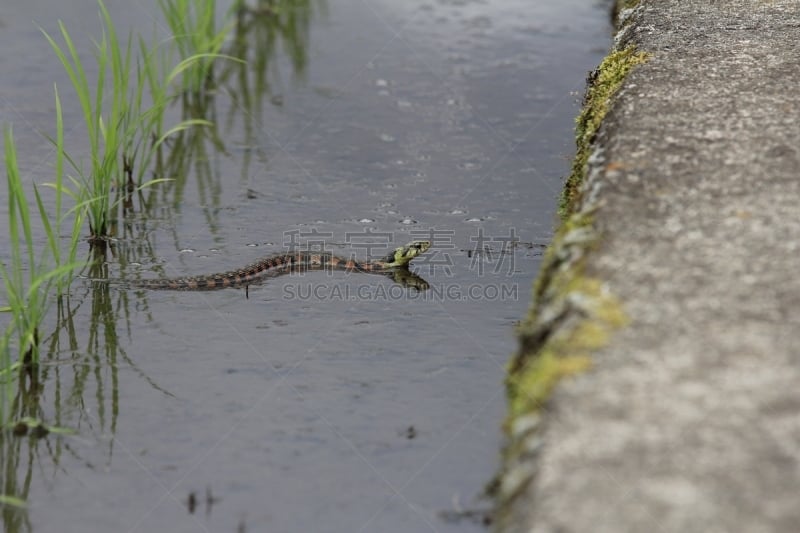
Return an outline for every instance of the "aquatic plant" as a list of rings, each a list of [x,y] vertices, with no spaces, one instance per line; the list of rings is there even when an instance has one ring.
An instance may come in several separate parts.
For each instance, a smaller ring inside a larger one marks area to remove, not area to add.
[[[7,264],[0,264],[5,297],[4,308],[11,316],[0,347],[0,378],[5,383],[8,379],[10,372],[22,365],[37,365],[39,358],[39,331],[48,307],[52,302],[51,294],[54,290],[63,291],[72,272],[83,264],[70,261],[74,256],[74,242],[70,246],[65,259],[60,249],[59,239],[62,216],[61,192],[57,192],[56,220],[52,221],[44,208],[38,189],[34,186],[34,191],[48,245],[37,254],[37,247],[34,240],[33,219],[17,164],[16,149],[11,127],[7,127],[4,133],[5,165],[7,174],[8,202],[9,259]],[[9,391],[5,389],[0,396],[0,415],[5,415]],[[15,344],[21,359],[12,363],[11,353]],[[63,127],[57,136],[63,141]],[[77,232],[73,230],[73,238],[77,241]],[[5,423],[6,416],[0,416]]]
[[[130,46],[127,47],[124,63],[113,25],[104,6],[100,3],[101,11],[106,22],[102,39],[96,43],[97,78],[93,90],[75,45],[63,23],[59,21],[59,29],[64,42],[63,48],[46,32],[42,31],[68,74],[80,103],[89,141],[89,168],[85,169],[73,158],[68,159],[79,177],[76,183],[78,196],[87,203],[91,239],[101,239],[109,235],[113,191],[119,180],[119,153],[125,144],[120,135],[122,126],[130,122],[127,94],[130,59]],[[113,59],[111,85],[107,88],[107,68]],[[110,98],[106,98],[107,89],[111,92]]]
[[[71,430],[43,424],[43,411],[39,403],[41,387],[40,358],[41,332],[50,306],[56,302],[61,306],[74,271],[85,264],[74,259],[81,234],[83,206],[65,207],[64,196],[71,194],[64,182],[65,172],[64,131],[60,98],[56,89],[55,176],[54,181],[47,184],[54,192],[54,198],[47,209],[41,192],[34,184],[33,189],[38,217],[32,208],[17,162],[17,151],[12,129],[9,125],[4,131],[4,148],[8,210],[8,260],[0,265],[2,277],[3,310],[10,317],[0,337],[0,469],[3,479],[0,490],[3,523],[7,530],[24,530],[19,525],[27,523],[27,514],[12,511],[26,508],[28,484],[18,482],[16,472],[21,454],[21,440],[14,438],[25,435],[36,438],[52,433],[65,433]],[[62,237],[66,233],[68,237],[66,247]],[[46,241],[42,246],[42,232]]]
[[[80,240],[86,204],[79,201],[65,182],[65,164],[66,152],[64,148],[64,127],[61,101],[57,89],[54,85],[54,92],[56,116],[56,135],[53,141],[56,148],[55,152],[56,158],[54,172],[55,181],[43,184],[54,191],[54,211],[51,215],[43,202],[38,190],[34,185],[34,191],[40,220],[44,228],[49,252],[55,267],[72,266],[73,270],[85,264],[77,260],[77,251]],[[67,274],[63,276],[56,276],[55,281],[57,295],[63,295],[71,280],[71,269]],[[64,234],[64,225],[69,225],[69,231],[66,250],[62,249],[60,236]],[[73,199],[73,207],[65,211],[64,200],[65,194]]]
[[[90,85],[85,66],[81,60],[74,42],[63,23],[58,23],[63,46],[46,32],[42,31],[69,77],[80,104],[89,142],[88,166],[84,167],[83,158],[65,157],[78,176],[73,182],[78,203],[86,206],[91,244],[97,244],[113,234],[112,224],[123,192],[128,193],[164,181],[159,178],[143,180],[155,150],[169,137],[176,132],[198,125],[208,125],[207,121],[200,119],[185,120],[163,133],[164,111],[171,97],[168,88],[174,79],[202,57],[189,57],[167,72],[165,66],[166,53],[160,50],[158,45],[148,46],[141,39],[139,45],[141,55],[136,61],[137,69],[133,69],[132,36],[128,37],[124,44],[119,40],[114,24],[103,2],[98,0],[103,29],[101,40],[95,42],[96,78]]]

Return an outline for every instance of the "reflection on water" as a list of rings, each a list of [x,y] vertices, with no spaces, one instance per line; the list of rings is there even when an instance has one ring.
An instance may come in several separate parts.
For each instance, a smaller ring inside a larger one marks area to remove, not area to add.
[[[294,80],[303,80],[307,63],[307,50],[311,23],[314,17],[327,11],[326,0],[259,0],[254,7],[242,1],[232,7],[236,14],[231,37],[220,53],[242,61],[219,60],[205,90],[198,92],[185,92],[180,95],[180,120],[201,119],[212,123],[208,126],[182,130],[169,139],[164,148],[157,151],[154,176],[171,180],[160,187],[152,187],[145,205],[157,205],[161,207],[179,206],[185,200],[184,193],[188,179],[194,180],[200,203],[205,206],[206,223],[213,235],[219,228],[217,217],[221,204],[221,185],[226,176],[221,175],[219,158],[230,155],[225,139],[234,136],[234,128],[241,128],[239,144],[245,147],[241,152],[241,176],[248,176],[254,152],[266,159],[254,137],[254,132],[263,126],[263,107],[265,103],[281,106],[282,72],[275,60],[280,53],[289,57]],[[224,94],[227,110],[222,116],[218,111],[217,94]]]
[[[395,247],[422,231],[438,238],[429,262],[381,276],[315,272],[271,278],[246,290],[180,293],[133,290],[77,279],[69,296],[57,301],[48,331],[42,331],[42,364],[15,375],[14,418],[30,417],[77,434],[0,435],[2,493],[28,500],[28,510],[2,506],[5,531],[91,530],[248,531],[401,531],[481,531],[475,497],[493,473],[503,406],[501,382],[513,324],[527,304],[529,286],[551,226],[556,195],[571,151],[572,99],[604,38],[604,13],[581,0],[569,0],[561,7],[511,0],[481,2],[262,0],[234,5],[231,33],[221,52],[245,62],[219,60],[204,89],[176,96],[171,119],[207,119],[212,125],[180,131],[158,148],[151,173],[169,180],[122,196],[114,237],[81,275],[91,279],[171,278],[231,270],[283,250],[288,234],[323,232],[337,255],[351,253],[355,236],[386,234]],[[150,10],[132,4],[118,8],[149,23]],[[45,169],[34,179],[48,182]]]
[[[284,90],[281,69],[274,60],[276,53],[280,51],[289,58],[294,79],[300,81],[305,79],[308,56],[308,46],[312,19],[327,12],[327,2],[319,0],[299,0],[292,2],[280,2],[272,0],[259,0],[255,7],[242,6],[238,8],[232,39],[224,52],[245,62],[224,62],[218,77],[218,86],[225,91],[231,102],[225,121],[229,128],[237,117],[241,117],[245,146],[259,149],[254,137],[255,130],[263,125],[263,107],[265,103],[278,106],[283,104],[282,94]],[[242,174],[246,175],[251,163],[251,151],[246,150],[242,162]]]

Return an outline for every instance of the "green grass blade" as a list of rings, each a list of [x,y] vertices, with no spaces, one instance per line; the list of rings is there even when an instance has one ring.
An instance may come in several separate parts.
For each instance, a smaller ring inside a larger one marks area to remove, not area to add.
[[[166,83],[171,84],[177,76],[186,70],[191,68],[199,62],[205,59],[224,59],[234,61],[234,62],[245,63],[242,59],[236,57],[223,54],[213,53],[200,53],[191,56],[183,60],[177,65],[172,70],[167,78]]]
[[[34,265],[33,242],[28,205],[26,201],[21,179],[18,168],[15,145],[12,128],[8,126],[5,132],[5,152],[9,198],[9,219],[11,243],[12,247],[18,249],[19,245],[19,230],[18,221],[21,226],[28,254],[29,264]],[[14,270],[21,269],[21,264],[13,265]],[[18,260],[21,259],[17,253]]]
[[[57,238],[57,233],[51,224],[50,216],[41,198],[38,188],[34,184],[34,194],[41,221],[43,225],[50,250],[57,264],[60,258],[60,253],[59,244]]]
[[[213,122],[202,119],[188,119],[171,128],[166,132],[155,142],[154,146],[159,146],[170,136],[181,131],[183,131],[195,126],[213,126]]]

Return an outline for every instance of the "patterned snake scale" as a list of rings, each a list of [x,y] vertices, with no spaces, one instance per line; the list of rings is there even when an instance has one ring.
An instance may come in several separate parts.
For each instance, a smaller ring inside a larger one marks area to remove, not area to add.
[[[430,241],[413,241],[404,246],[397,248],[381,260],[362,262],[336,256],[326,252],[318,252],[302,251],[263,258],[238,270],[199,276],[165,279],[119,280],[104,280],[109,282],[118,283],[130,288],[157,290],[212,290],[226,288],[243,287],[271,276],[276,276],[291,272],[299,272],[317,270],[336,270],[350,272],[389,274],[396,270],[407,269],[409,262],[430,248]]]

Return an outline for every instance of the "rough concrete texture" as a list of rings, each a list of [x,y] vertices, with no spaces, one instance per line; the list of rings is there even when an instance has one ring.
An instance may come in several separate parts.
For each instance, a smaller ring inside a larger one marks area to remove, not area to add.
[[[500,520],[498,528],[506,532],[567,533],[682,532],[800,532],[800,165],[800,0],[643,0],[634,11],[623,12],[625,27],[617,37],[619,47],[634,44],[652,56],[632,71],[614,101],[594,145],[579,210],[592,210],[600,244],[586,256],[586,273],[601,280],[621,300],[631,324],[615,333],[607,346],[593,353],[592,370],[561,381],[543,412],[542,447],[535,455],[536,475],[512,502],[508,520]]]

